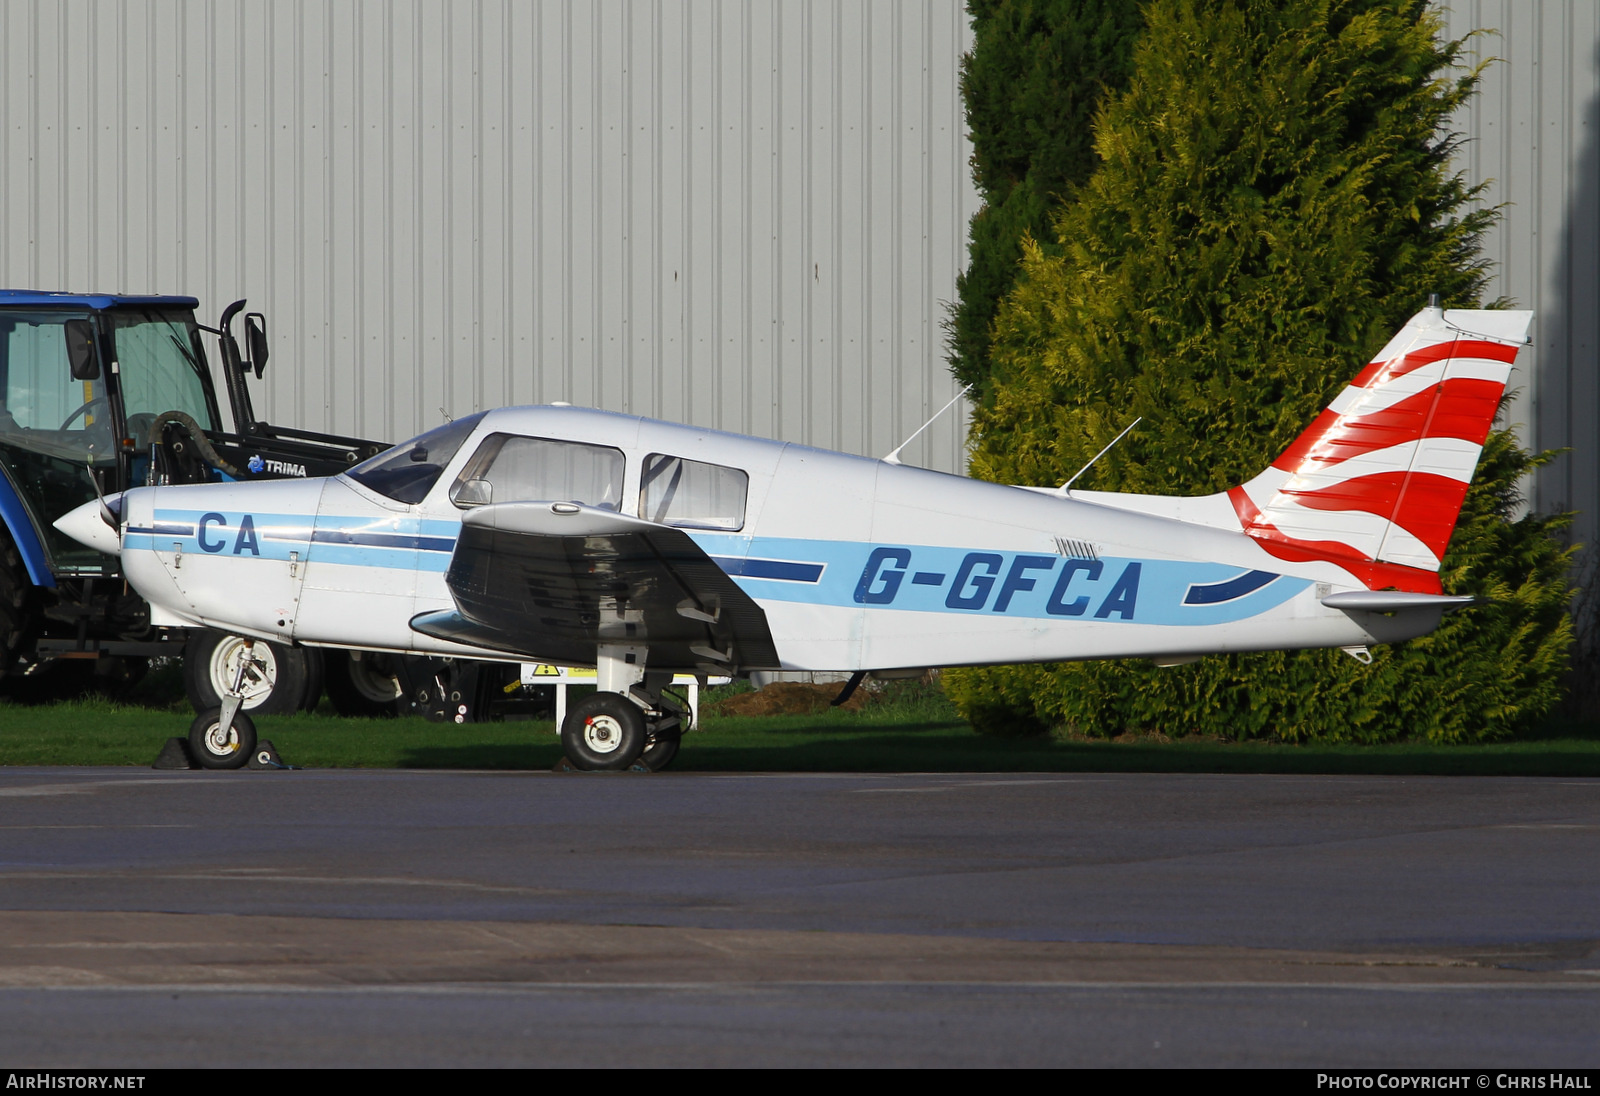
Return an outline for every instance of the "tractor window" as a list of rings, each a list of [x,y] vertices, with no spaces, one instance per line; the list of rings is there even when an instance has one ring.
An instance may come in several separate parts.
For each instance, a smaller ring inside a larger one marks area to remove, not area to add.
[[[351,468],[347,475],[367,488],[403,503],[414,504],[422,501],[440,477],[444,469],[487,412],[480,412],[442,425]]]
[[[500,434],[494,434],[487,438],[451,488],[451,498],[459,507],[516,501],[571,501],[615,511],[620,507],[625,463],[622,452],[614,448],[573,442]]]
[[[712,530],[737,531],[742,528],[748,487],[748,475],[742,470],[667,455],[653,454],[645,459],[641,481],[640,516],[652,521],[678,527]]]
[[[152,312],[114,312],[111,316],[125,417],[135,435],[161,412],[176,410],[189,414],[207,431],[216,429],[206,397],[205,372],[197,330],[190,316]]]
[[[114,457],[113,438],[103,375],[91,380],[74,380],[67,348],[66,325],[69,320],[83,321],[88,317],[55,312],[32,316],[11,314],[0,327],[0,375],[0,400],[0,435],[28,450],[76,461]]]

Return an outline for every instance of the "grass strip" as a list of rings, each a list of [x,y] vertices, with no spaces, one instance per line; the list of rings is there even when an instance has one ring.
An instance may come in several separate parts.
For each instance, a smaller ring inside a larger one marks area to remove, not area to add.
[[[815,715],[750,718],[707,716],[703,728],[686,737],[675,771],[908,772],[1136,772],[1600,776],[1600,739],[1566,732],[1566,736],[1482,745],[1446,746],[1412,743],[1372,746],[1289,745],[1148,739],[1111,742],[1054,738],[1000,739],[979,736],[946,709],[927,703],[870,707],[859,713],[829,711]],[[257,728],[291,764],[313,768],[352,767],[536,770],[552,768],[561,752],[551,721],[518,721],[459,725],[430,723],[420,718],[381,720],[344,719],[324,712],[260,718]],[[150,765],[166,738],[185,734],[192,715],[183,705],[147,706],[83,699],[33,706],[0,704],[0,764],[15,766],[68,765]]]

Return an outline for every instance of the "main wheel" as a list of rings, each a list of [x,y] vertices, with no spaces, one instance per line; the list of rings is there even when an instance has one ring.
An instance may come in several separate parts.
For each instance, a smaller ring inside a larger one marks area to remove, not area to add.
[[[191,724],[188,734],[191,755],[205,769],[234,769],[245,766],[256,747],[257,736],[253,721],[241,710],[237,712],[227,733],[223,733],[220,708],[214,708],[200,713]]]
[[[329,649],[324,654],[326,673],[325,687],[328,698],[341,716],[392,717],[397,714],[403,689],[391,656],[372,652],[361,652],[359,660],[349,652]]]
[[[645,715],[635,703],[620,694],[599,691],[570,708],[563,725],[561,736],[566,758],[578,769],[594,771],[625,770],[638,760],[646,745]]]
[[[682,737],[681,727],[676,724],[666,730],[650,730],[647,734],[647,744],[638,761],[654,772],[665,768],[673,761],[679,750]]]
[[[243,683],[243,709],[258,715],[293,713],[304,706],[310,671],[305,650],[207,630],[191,633],[185,648],[184,663],[185,690],[192,705],[197,712],[220,707],[222,696],[231,689],[241,661],[253,655],[260,664],[248,666]]]

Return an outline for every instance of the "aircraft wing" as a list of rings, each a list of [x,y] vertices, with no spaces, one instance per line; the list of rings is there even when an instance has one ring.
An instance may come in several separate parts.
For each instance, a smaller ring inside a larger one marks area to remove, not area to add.
[[[683,530],[576,503],[514,502],[482,506],[466,513],[446,580],[458,608],[413,617],[410,627],[428,636],[520,654],[532,660],[581,665],[594,665],[599,643],[647,647],[647,664],[652,671],[723,673],[778,667],[778,659],[764,612]]]

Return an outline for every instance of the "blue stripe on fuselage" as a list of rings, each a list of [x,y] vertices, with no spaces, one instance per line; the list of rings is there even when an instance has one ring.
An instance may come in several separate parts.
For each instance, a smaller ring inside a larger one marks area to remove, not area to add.
[[[712,556],[713,561],[726,573],[731,576],[792,582],[813,583],[819,582],[825,569],[825,564],[747,557]]]
[[[973,550],[949,547],[692,534],[696,542],[713,557],[745,552],[753,557],[810,561],[825,568],[815,583],[774,581],[746,573],[735,575],[735,581],[755,599],[848,607],[1027,618],[1201,626],[1243,620],[1279,606],[1310,586],[1309,580],[1258,573],[1267,576],[1255,590],[1237,592],[1226,602],[1195,604],[1184,601],[1193,586],[1229,585],[1241,574],[1238,566],[1190,561],[1126,557],[1071,559],[1052,553]]]
[[[849,607],[1027,618],[1203,626],[1246,619],[1279,606],[1308,587],[1311,581],[1205,562],[1110,556],[1095,560],[1066,558],[1057,554],[783,538],[695,532],[689,535],[750,595],[759,600]],[[184,510],[158,511],[149,530],[130,527],[124,531],[124,550],[169,550],[176,541],[184,551],[286,561],[292,551],[303,562],[423,570],[442,574],[448,567],[461,525],[449,519],[337,517]]]
[[[460,523],[412,517],[388,518],[264,514],[235,511],[158,510],[150,527],[130,526],[124,530],[123,550],[170,550],[176,542],[184,552],[287,561],[293,552],[300,561],[347,565],[403,568],[439,572],[447,570]]]
[[[1219,604],[1245,596],[1269,584],[1280,576],[1272,572],[1253,570],[1220,583],[1191,585],[1184,597],[1184,604],[1189,605]]]

